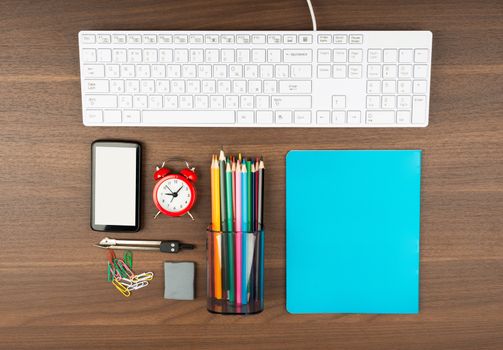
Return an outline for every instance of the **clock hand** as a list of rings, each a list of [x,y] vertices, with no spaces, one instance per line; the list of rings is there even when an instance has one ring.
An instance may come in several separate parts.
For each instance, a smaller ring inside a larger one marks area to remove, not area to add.
[[[178,194],[178,193],[183,187],[183,185],[174,193]]]
[[[176,194],[172,193],[165,193],[165,195],[169,195],[173,196]]]
[[[171,189],[167,184],[166,187],[171,191],[169,192],[174,193],[173,189],[172,191]]]

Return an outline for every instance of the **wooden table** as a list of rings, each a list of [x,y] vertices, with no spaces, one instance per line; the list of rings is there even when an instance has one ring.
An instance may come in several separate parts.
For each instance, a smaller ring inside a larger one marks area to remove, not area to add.
[[[434,31],[431,95],[430,127],[417,129],[339,129],[335,130],[142,128],[91,128],[82,126],[79,78],[77,32],[83,29],[311,29],[308,8],[303,0],[127,1],[103,0],[69,1],[4,0],[0,2],[0,248],[0,349],[156,348],[217,349],[503,349],[503,105],[503,3],[499,1],[313,0],[320,29],[413,29]],[[423,149],[421,245],[420,315],[289,315],[285,309],[285,153],[291,149]],[[210,219],[209,158],[222,144],[227,150],[265,155],[268,164],[267,205],[265,312],[251,317],[226,317],[207,313],[205,306],[205,227]],[[126,300],[105,281],[105,252],[91,246],[105,235],[89,230],[90,183],[90,143],[99,137],[140,140],[144,146],[144,229],[132,237],[178,239],[197,244],[197,250],[180,254],[134,253],[137,270],[153,270],[158,276],[150,286]],[[199,200],[194,212],[197,221],[151,218],[155,211],[149,196],[153,185],[152,172],[155,163],[174,155],[190,158],[200,169]],[[179,302],[163,300],[163,260],[194,260],[197,264],[197,301]]]

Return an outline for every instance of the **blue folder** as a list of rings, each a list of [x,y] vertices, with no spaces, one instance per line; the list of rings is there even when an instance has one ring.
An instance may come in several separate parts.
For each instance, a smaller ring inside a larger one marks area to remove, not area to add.
[[[373,151],[299,151],[289,151],[286,160],[286,260],[286,301],[288,313],[359,313],[385,314],[419,313],[419,251],[421,150],[397,151],[393,150]]]

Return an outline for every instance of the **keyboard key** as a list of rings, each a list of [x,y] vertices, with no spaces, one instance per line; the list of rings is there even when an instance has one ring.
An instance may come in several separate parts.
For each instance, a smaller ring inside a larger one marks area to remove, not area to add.
[[[397,114],[397,123],[400,124],[410,124],[411,120],[411,112],[409,111],[398,111]]]
[[[108,34],[99,34],[96,36],[96,40],[97,44],[110,44],[111,42],[111,36]]]
[[[258,80],[249,80],[248,83],[248,93],[257,94],[262,93],[262,81]]]
[[[140,111],[138,110],[124,110],[123,113],[123,122],[126,123],[139,123],[141,122],[141,118]]]
[[[252,35],[252,43],[255,44],[265,44],[266,42],[266,37],[265,35],[255,34],[256,35]]]
[[[240,124],[253,124],[254,122],[254,115],[253,111],[237,111],[237,122]]]
[[[333,65],[333,78],[338,79],[345,79],[346,77],[346,65]]]
[[[215,34],[209,34],[205,36],[205,40],[206,44],[218,44],[219,42],[219,36]]]
[[[272,95],[272,108],[280,108],[303,109],[311,109],[311,96],[297,95],[299,96],[284,96]]]
[[[412,85],[411,81],[398,81],[398,93],[403,94],[407,94],[412,92]]]
[[[312,35],[299,35],[299,43],[302,44],[311,44],[312,42]]]
[[[162,44],[171,44],[173,42],[173,38],[172,35],[164,34],[160,34],[158,37],[159,43]]]
[[[392,80],[386,80],[382,82],[382,92],[385,94],[392,94],[396,93],[396,81]]]
[[[237,49],[236,52],[236,62],[239,63],[249,63],[250,61],[250,50],[248,49]]]
[[[169,110],[154,110],[150,111],[143,111],[143,123],[155,125],[158,124],[230,124],[235,124],[235,118],[234,111],[215,111],[211,110],[203,111],[191,111]]]
[[[147,108],[147,96],[145,95],[137,95],[133,96],[133,108],[139,108],[137,109]]]
[[[198,35],[192,34],[194,35],[189,35],[189,43],[192,44],[202,44],[204,43],[204,39],[203,35]]]
[[[245,78],[251,79],[255,79],[258,78],[258,66],[256,65],[245,65],[244,70],[244,74]]]
[[[318,36],[318,43],[321,44],[331,44],[331,35],[327,34],[321,34],[319,35]]]
[[[116,78],[120,77],[120,66],[118,65],[112,64],[114,65],[106,65],[106,71],[105,73],[107,78]]]
[[[122,108],[132,108],[132,96],[130,95],[121,95],[119,98],[119,107]]]
[[[380,63],[382,60],[382,50],[380,49],[369,49],[367,53],[367,62],[372,63]]]
[[[342,35],[344,34],[339,35],[337,34],[333,36],[333,40],[334,44],[346,44],[347,42],[347,35]]]
[[[97,58],[96,51],[95,49],[83,49],[82,51],[81,60],[84,62],[96,62]]]
[[[413,90],[414,94],[422,94],[426,93],[427,86],[427,82],[423,80],[419,80],[421,81],[414,81],[413,86]]]
[[[174,52],[174,62],[177,63],[184,63],[188,62],[188,57],[189,57],[187,49],[175,49]]]
[[[173,62],[173,50],[171,49],[160,49],[159,52],[159,62],[164,63],[169,63]]]
[[[179,105],[181,109],[192,109],[194,105],[193,96],[189,95],[181,95],[183,96],[179,96]],[[151,107],[149,108],[153,108],[155,107]]]
[[[167,65],[166,70],[166,76],[169,78],[177,78],[181,77],[181,66],[179,65]]]
[[[348,111],[347,114],[347,119],[349,124],[360,124],[361,122],[361,111]]]
[[[414,52],[414,61],[417,63],[427,63],[428,61],[428,49],[416,49]]]
[[[256,114],[257,124],[272,124],[273,122],[273,112],[271,111],[257,111]]]
[[[267,52],[267,62],[272,63],[277,63],[281,62],[281,50],[277,49],[268,49]],[[255,60],[254,61],[255,63]]]
[[[274,76],[274,66],[272,65],[261,65],[259,69],[260,69],[260,78],[265,79],[272,79]]]
[[[103,113],[103,118],[105,123],[121,123],[122,121],[122,112],[119,110],[105,110]]]
[[[367,96],[366,104],[366,108],[369,109],[379,109],[380,107],[380,96]]]
[[[386,63],[396,63],[397,61],[397,50],[395,49],[384,49],[383,52],[383,62]]]
[[[157,80],[156,83],[156,92],[159,93],[169,93],[170,91],[170,84],[169,80]]]
[[[279,124],[291,124],[292,122],[292,112],[290,111],[276,111],[276,123]]]
[[[226,78],[227,76],[227,65],[214,65],[213,68],[213,76],[216,78]]]
[[[412,78],[412,65],[399,65],[398,76],[400,78]]]
[[[367,93],[372,94],[377,94],[381,93],[381,82],[379,81],[373,81],[369,80],[368,82],[367,80]]]
[[[284,43],[287,44],[293,44],[297,43],[297,36],[295,35],[284,35]]]
[[[197,94],[201,93],[201,82],[198,80],[188,80],[187,83],[186,87],[187,89],[187,93],[192,94]]]
[[[130,34],[128,35],[127,36],[127,40],[129,44],[141,44],[141,35],[135,34]]]
[[[289,76],[289,66],[287,65],[276,65],[276,70],[275,74],[276,78],[288,78]]]
[[[332,108],[335,109],[344,109],[346,106],[346,96],[342,95],[336,95],[332,96]]]
[[[269,80],[265,80],[263,86],[264,84],[263,89],[264,93],[272,94],[277,93],[277,82],[275,81]]]
[[[116,63],[122,63],[127,61],[127,51],[124,49],[113,49],[112,52],[112,61]]]
[[[85,80],[84,83],[84,88],[86,92],[103,93],[109,92],[109,81],[107,80]]]
[[[395,112],[393,111],[367,111],[366,114],[366,120],[368,124],[394,124],[395,122]]]
[[[178,108],[178,96],[172,95],[167,95],[169,96],[164,96],[164,102],[165,108],[169,108],[167,109],[174,108]]]
[[[311,65],[298,65],[294,64],[292,65],[291,66],[291,74],[292,78],[311,78],[312,76],[312,69]]]
[[[344,111],[333,111],[332,114],[332,123],[335,124],[344,124],[346,121],[346,112]]]
[[[411,49],[403,49],[399,50],[399,62],[402,63],[412,63],[413,61],[413,50]]]
[[[379,65],[368,65],[367,68],[367,77],[370,79],[377,79],[381,78],[381,66]]]
[[[84,98],[84,105],[88,107],[95,108],[117,108],[117,96],[115,95],[85,95]]]
[[[91,34],[82,34],[80,38],[81,38],[83,44],[94,44],[96,40],[96,39],[95,35]]]
[[[317,123],[323,125],[330,124],[330,111],[317,111]]]
[[[397,66],[395,65],[383,65],[383,78],[388,79],[397,77]]]
[[[224,44],[234,44],[235,40],[235,36],[231,34],[224,34],[226,35],[221,35],[221,43]]]
[[[100,110],[86,110],[84,116],[86,123],[102,123],[103,121],[103,112]]]
[[[397,101],[397,108],[400,109],[411,109],[411,96],[398,96]]]
[[[250,42],[250,36],[247,34],[240,34],[236,36],[236,43],[241,44],[249,44]]]
[[[414,78],[426,78],[427,76],[427,65],[415,65],[414,68]]]
[[[267,36],[267,40],[268,44],[281,44],[282,40],[281,35],[273,34],[271,34]]]
[[[243,71],[243,66],[241,65],[230,65],[229,68],[229,77],[232,78],[242,78],[244,74]]]
[[[105,76],[105,70],[104,65],[84,65],[83,68],[83,75],[84,77],[95,78],[104,78]]]
[[[208,96],[200,95],[196,95],[195,98],[195,108],[198,109],[207,109],[209,105],[209,100]]]
[[[122,80],[117,80],[113,79],[115,80],[110,80],[110,92],[120,94],[125,92],[124,81]]]
[[[362,61],[363,55],[363,51],[360,49],[350,49],[348,52],[348,61],[351,63],[361,63]]]
[[[156,44],[157,42],[157,36],[154,34],[147,34],[143,35],[143,43],[146,44]]]
[[[360,35],[353,34],[349,35],[349,44],[363,44],[363,35]]]
[[[360,65],[349,65],[348,68],[348,77],[351,79],[358,79],[362,78],[362,66]]]
[[[331,77],[331,66],[329,65],[318,65],[317,70],[317,77],[321,79],[327,79]]]
[[[311,81],[306,81],[308,80],[303,81],[299,80],[290,80],[288,81],[279,81],[279,93],[300,94],[306,94],[311,93]]]
[[[312,61],[312,50],[308,49],[285,49],[284,52],[284,62],[287,63],[311,63]]]
[[[412,107],[413,105],[412,114],[412,123],[417,124],[422,124],[426,122],[426,96],[413,96]]]
[[[295,124],[311,124],[311,112],[309,111],[295,111],[294,114],[294,120]]]
[[[195,63],[202,63],[204,60],[204,50],[202,49],[191,49],[190,52],[190,62]]]
[[[331,54],[330,49],[319,49],[318,52],[318,62],[321,63],[329,63],[331,60]]]
[[[177,44],[187,44],[188,42],[188,36],[186,35],[180,34],[176,34],[178,35],[174,35],[173,40],[174,43]]]
[[[155,78],[165,78],[166,76],[166,67],[163,65],[153,65],[151,71],[151,76]]]
[[[234,63],[235,59],[235,53],[233,49],[225,49],[221,50],[221,62],[224,63]]]
[[[270,104],[270,100],[269,96],[261,95],[257,96],[256,97],[256,108],[259,109],[268,109],[271,107]]]
[[[252,52],[252,62],[258,63],[262,63],[266,62],[266,50],[262,49],[253,49]]]
[[[334,49],[333,52],[333,62],[336,63],[346,63],[347,61],[347,50],[343,49]]]
[[[384,95],[381,100],[382,102],[382,108],[385,109],[392,109],[396,108],[395,97],[395,96],[388,95]]]
[[[140,84],[139,80],[127,80],[126,83],[126,92],[129,93],[138,93],[140,90]]]
[[[232,95],[228,95],[226,96],[225,97],[225,108],[230,109],[237,109],[239,106],[239,100],[238,96]]]

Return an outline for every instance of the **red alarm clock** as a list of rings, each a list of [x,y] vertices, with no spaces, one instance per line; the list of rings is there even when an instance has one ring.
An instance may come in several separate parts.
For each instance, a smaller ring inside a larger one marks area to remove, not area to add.
[[[159,212],[155,215],[155,219],[161,212],[168,216],[176,217],[188,214],[194,220],[190,211],[195,203],[196,197],[196,190],[194,184],[197,180],[197,176],[195,172],[195,168],[190,168],[188,162],[185,163],[187,167],[183,169],[178,173],[172,173],[168,168],[164,167],[164,162],[160,167],[156,167],[156,171],[154,174],[154,178],[157,182],[153,190],[153,201]]]

